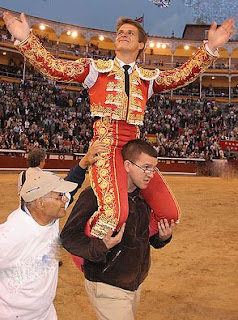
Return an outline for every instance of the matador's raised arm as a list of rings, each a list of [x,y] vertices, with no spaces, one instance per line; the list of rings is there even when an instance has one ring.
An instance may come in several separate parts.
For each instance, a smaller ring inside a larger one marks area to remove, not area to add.
[[[206,49],[204,43],[198,51],[187,61],[180,67],[169,70],[161,71],[158,76],[155,80],[153,85],[153,89],[154,93],[167,92],[178,88],[183,87],[196,80],[199,76],[201,74],[216,60],[218,56],[210,54]]]
[[[21,42],[15,41],[16,47],[27,60],[31,64],[46,77],[50,79],[55,81],[74,82],[83,83],[83,82],[88,74],[91,60],[84,58],[79,58],[78,60],[74,61],[59,59],[55,58],[50,52],[46,50],[37,37],[31,32],[28,38]]]

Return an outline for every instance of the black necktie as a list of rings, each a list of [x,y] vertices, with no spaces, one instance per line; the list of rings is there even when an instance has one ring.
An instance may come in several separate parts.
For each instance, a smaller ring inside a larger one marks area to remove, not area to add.
[[[128,97],[129,97],[129,75],[128,71],[130,67],[130,65],[124,65],[123,67],[125,71],[124,70],[125,74],[125,91]]]

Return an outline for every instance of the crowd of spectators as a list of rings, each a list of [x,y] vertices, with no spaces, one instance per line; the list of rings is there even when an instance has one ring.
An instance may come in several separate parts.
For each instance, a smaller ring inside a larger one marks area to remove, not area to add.
[[[9,83],[5,82],[0,83],[0,148],[5,149],[23,149],[28,151],[34,147],[41,147],[49,152],[66,153],[78,152],[83,153],[87,151],[89,143],[92,137],[92,119],[90,115],[88,95],[86,89],[79,92],[66,91],[60,87],[50,84],[39,84],[39,82],[29,81],[24,84]]]
[[[5,82],[0,82],[0,149],[22,149],[28,151],[36,147],[41,147],[48,152],[59,153],[86,153],[92,136],[93,119],[90,114],[89,100],[87,90],[82,88],[78,91],[68,91],[60,86],[50,83],[31,81],[20,84]],[[155,95],[148,101],[144,124],[141,128],[141,137],[147,139],[149,134],[154,134],[157,138],[156,148],[160,157],[220,158],[224,158],[224,153],[220,150],[219,139],[225,139],[238,140],[238,106],[219,107],[215,102],[206,100],[178,99],[174,100],[162,95]]]
[[[4,24],[0,29],[0,41],[5,42],[10,42],[11,40],[11,35]]]
[[[219,140],[238,140],[238,107],[231,105],[223,108],[217,105],[214,101],[185,99],[180,99],[172,100],[160,95],[156,95],[149,100],[145,117],[144,125],[141,129],[142,137],[146,138],[148,134],[157,134],[157,147],[158,155],[162,157],[177,157],[182,158],[184,157],[209,159],[214,158],[224,158],[225,156],[219,145]]]
[[[202,87],[201,94],[202,98],[208,98],[210,99],[215,97],[228,98],[229,94],[229,90],[228,86],[226,87],[213,87],[211,84],[207,87]],[[183,87],[173,91],[173,95],[199,97],[200,95],[200,89],[198,81],[192,83],[185,87]],[[238,96],[238,85],[234,86],[236,87],[231,88],[231,98],[237,98]]]

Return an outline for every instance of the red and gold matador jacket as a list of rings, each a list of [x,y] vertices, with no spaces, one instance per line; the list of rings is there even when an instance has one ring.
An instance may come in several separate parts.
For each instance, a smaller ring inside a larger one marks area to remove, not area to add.
[[[124,72],[117,59],[105,61],[103,60],[94,60],[87,58],[80,58],[75,61],[64,60],[55,58],[52,54],[45,49],[38,39],[31,33],[27,39],[20,43],[16,44],[17,49],[25,56],[28,61],[46,77],[55,81],[73,82],[82,83],[89,88],[90,106],[92,116],[107,117],[117,120],[125,120],[128,124],[140,125],[143,123],[145,107],[147,101],[153,93],[159,93],[168,91],[185,86],[192,82],[212,64],[218,57],[209,54],[204,45],[185,63],[181,67],[166,71],[154,70],[146,69],[135,65],[130,76],[130,97],[129,101],[125,92],[124,77]],[[90,81],[92,72],[96,81]]]

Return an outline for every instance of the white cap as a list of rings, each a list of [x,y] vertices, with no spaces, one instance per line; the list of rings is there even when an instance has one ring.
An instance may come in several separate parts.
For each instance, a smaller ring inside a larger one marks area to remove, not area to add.
[[[37,171],[39,172],[32,173],[25,182],[20,192],[20,196],[22,197],[25,202],[30,202],[35,200],[44,196],[50,192],[54,191],[55,192],[64,193],[73,191],[77,186],[77,184],[72,182],[66,181],[59,176],[51,172]]]

